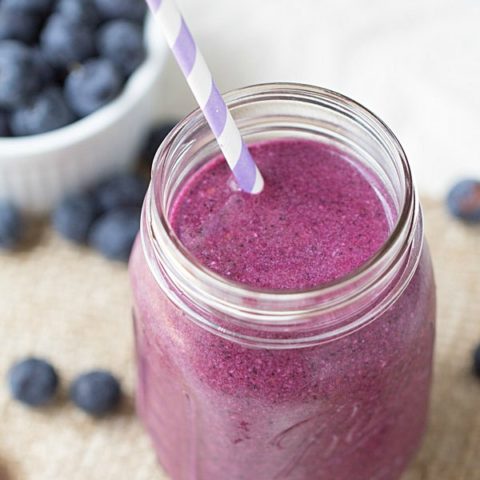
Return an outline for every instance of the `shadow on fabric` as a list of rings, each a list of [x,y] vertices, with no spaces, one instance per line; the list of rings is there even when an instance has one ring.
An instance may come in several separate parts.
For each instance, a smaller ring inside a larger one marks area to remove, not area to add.
[[[7,467],[2,459],[0,459],[0,480],[14,480],[12,476],[11,476]]]

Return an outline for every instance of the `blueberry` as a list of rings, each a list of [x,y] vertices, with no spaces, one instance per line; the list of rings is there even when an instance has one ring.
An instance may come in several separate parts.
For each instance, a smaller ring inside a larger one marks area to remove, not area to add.
[[[102,370],[97,370],[83,374],[76,378],[72,384],[70,390],[70,397],[77,407],[89,414],[96,416],[100,416],[109,413],[117,407],[121,398],[121,390],[119,382],[113,375],[106,371]]]
[[[478,345],[473,354],[473,368],[474,374],[480,378],[480,345]]]
[[[146,13],[146,5],[144,0],[94,0],[97,8],[100,13],[105,20],[116,19],[125,19],[140,23],[144,20]]]
[[[39,74],[38,67],[34,57],[33,50],[15,41],[2,41],[0,44],[0,108],[11,109],[15,108],[19,106],[30,99],[40,91],[42,87],[42,82]]]
[[[87,192],[69,196],[62,201],[53,212],[52,219],[53,226],[56,231],[65,238],[78,244],[86,243],[90,229],[98,215],[98,210],[94,196]]]
[[[96,111],[110,102],[118,96],[122,89],[124,81],[122,75],[110,60],[102,59],[94,59],[88,61],[80,67],[74,70],[67,76],[65,84],[65,96],[71,108],[78,116],[83,117],[88,115]]]
[[[56,87],[50,87],[29,102],[13,112],[10,119],[10,128],[14,136],[24,136],[40,134],[55,130],[71,123],[75,120],[75,117],[67,105],[60,89]]]
[[[141,27],[129,21],[123,20],[116,20],[107,23],[100,29],[97,39],[97,46],[100,53],[103,57],[108,58],[127,76],[133,73],[141,64],[145,60],[146,52],[143,36],[143,32]]]
[[[151,130],[144,148],[144,151],[142,155],[147,163],[150,164],[152,163],[159,147],[164,140],[177,123],[176,121],[166,121]]]
[[[448,194],[447,201],[448,208],[452,215],[470,223],[480,222],[480,180],[466,179],[455,184]]]
[[[97,187],[96,192],[97,203],[100,209],[104,212],[110,211],[122,207],[141,207],[147,190],[148,185],[145,179],[140,176],[132,174],[119,174],[104,181]]]
[[[49,402],[54,396],[58,386],[59,381],[58,376],[54,368],[46,361],[36,358],[28,358],[13,365],[8,373],[8,383],[13,397],[17,400],[25,404],[32,406],[40,406]]]
[[[27,12],[32,14],[45,16],[50,13],[53,7],[55,0],[3,0],[2,4],[5,8]]]
[[[94,4],[93,0],[59,0],[59,3],[57,4],[56,11],[65,18],[75,23],[84,24],[88,25],[92,27],[96,27],[100,21],[98,12]]]
[[[89,244],[109,259],[123,261],[128,261],[135,239],[140,227],[140,220],[141,212],[139,208],[127,207],[108,212],[99,218],[92,227],[89,237]]]
[[[58,82],[59,78],[58,72],[54,68],[48,61],[43,51],[38,48],[33,49],[34,62],[35,62],[38,74],[43,85],[50,85]]]
[[[15,248],[21,240],[23,234],[24,226],[22,217],[18,209],[10,203],[4,201],[0,203],[0,248],[9,250]]]
[[[6,7],[0,6],[0,40],[17,40],[24,43],[31,44],[37,39],[40,31],[41,23],[41,19],[37,16],[21,11],[7,9]]]
[[[6,137],[10,136],[9,123],[8,118],[8,114],[5,112],[0,110],[0,137]]]
[[[46,57],[53,66],[59,67],[67,69],[95,55],[96,51],[93,30],[87,25],[74,22],[66,18],[59,14],[54,14],[48,20],[40,36],[40,45]]]

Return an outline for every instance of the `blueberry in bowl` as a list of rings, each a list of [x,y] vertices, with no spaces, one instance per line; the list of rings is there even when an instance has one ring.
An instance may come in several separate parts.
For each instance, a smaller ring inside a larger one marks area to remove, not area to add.
[[[97,43],[100,54],[104,57],[109,59],[121,70],[124,75],[129,76],[142,64],[145,59],[145,50],[143,44],[142,28],[138,25],[132,22],[124,20],[116,20],[108,22],[99,30]]]
[[[37,15],[44,16],[48,15],[51,11],[55,3],[55,0],[2,0],[2,6],[8,9],[14,10]]]
[[[6,137],[10,136],[9,121],[9,115],[4,111],[0,110],[0,137]]]
[[[33,96],[40,92],[43,86],[42,80],[36,60],[32,49],[17,41],[7,40],[0,42],[0,107],[8,111],[14,109],[31,100]]]
[[[71,123],[75,120],[75,116],[69,108],[61,90],[56,87],[50,87],[40,93],[31,100],[12,112],[10,118],[10,130],[13,135],[18,137],[39,134],[58,129]]]
[[[40,47],[50,63],[59,69],[63,68],[66,70],[78,63],[80,63],[96,55],[96,49],[93,37],[94,31],[89,25],[76,22],[61,14],[55,14],[50,17],[41,33],[40,40]]]
[[[42,22],[38,16],[34,14],[20,10],[13,10],[5,8],[0,3],[0,40],[16,40],[26,44],[33,44],[38,38]]]
[[[59,0],[56,7],[56,11],[63,17],[74,23],[85,25],[95,28],[100,22],[100,18],[99,13],[92,0],[84,0],[80,1],[76,0]]]
[[[80,117],[84,117],[93,113],[110,102],[118,96],[123,86],[124,77],[114,63],[107,59],[98,58],[89,60],[70,73],[66,79],[64,91],[66,100],[72,111]]]
[[[146,4],[144,0],[94,0],[96,6],[102,17],[107,20],[116,19],[121,19],[130,20],[138,23],[142,23],[145,17],[146,11]]]
[[[143,1],[127,0],[104,2],[97,0],[0,0],[0,197],[11,200],[24,211],[48,213],[66,196],[85,189],[110,174],[127,171],[135,161],[149,127],[153,123],[154,106],[158,97],[157,87],[167,54],[167,48],[151,17],[145,19],[146,9]],[[13,24],[2,29],[2,11],[7,18],[35,18],[35,27],[27,32]]]

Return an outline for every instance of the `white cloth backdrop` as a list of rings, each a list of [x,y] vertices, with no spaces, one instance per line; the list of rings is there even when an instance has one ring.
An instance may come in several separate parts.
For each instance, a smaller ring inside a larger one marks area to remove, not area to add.
[[[399,137],[413,166],[418,185],[423,194],[441,195],[456,178],[466,175],[480,175],[480,0],[178,0],[222,91],[260,82],[289,81],[316,84],[339,91],[359,101],[383,118]],[[194,107],[193,99],[181,78],[178,68],[170,57],[160,93],[159,105],[162,115],[182,116]]]

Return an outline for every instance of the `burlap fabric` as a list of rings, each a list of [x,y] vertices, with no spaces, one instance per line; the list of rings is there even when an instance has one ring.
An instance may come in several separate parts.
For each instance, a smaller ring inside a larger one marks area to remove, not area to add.
[[[148,440],[134,415],[133,406],[134,365],[132,351],[132,329],[130,319],[130,291],[125,267],[104,260],[93,252],[68,245],[45,227],[39,243],[15,255],[0,256],[0,378],[0,480],[167,480],[157,465]],[[476,342],[480,342],[480,228],[468,228],[448,218],[441,204],[425,201],[426,228],[436,268],[439,314],[435,372],[430,426],[423,448],[403,480],[480,480],[480,382],[471,375],[471,352]],[[32,412],[11,401],[3,380],[7,369],[13,360],[26,354],[35,354],[50,358],[62,374],[63,392],[57,403],[45,410]],[[127,397],[119,414],[99,421],[90,420],[66,401],[65,388],[77,373],[95,367],[104,367],[112,370],[121,378]]]

